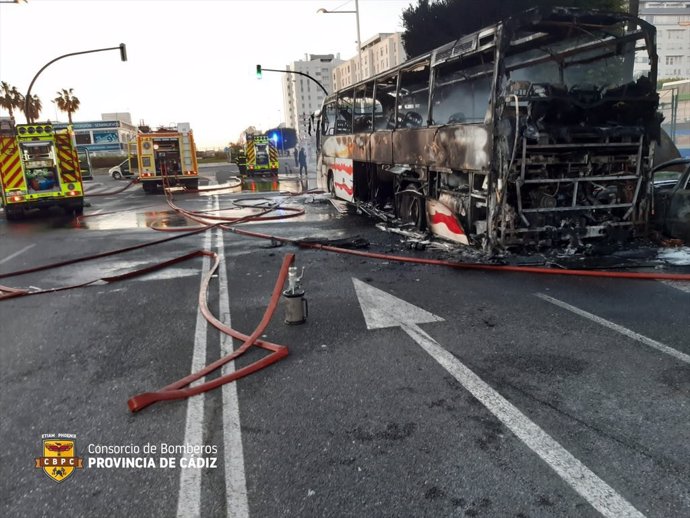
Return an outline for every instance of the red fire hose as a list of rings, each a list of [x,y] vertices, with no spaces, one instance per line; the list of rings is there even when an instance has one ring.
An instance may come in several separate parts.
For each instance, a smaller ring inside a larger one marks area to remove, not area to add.
[[[690,281],[690,274],[674,273],[639,272],[617,272],[592,270],[556,269],[538,267],[482,264],[484,263],[470,263],[451,261],[400,256],[370,252],[366,252],[327,245],[306,242],[268,234],[244,230],[221,224],[220,227],[240,235],[265,239],[293,244],[302,248],[316,249],[368,258],[408,263],[443,266],[458,269],[465,269],[532,273],[554,275],[566,275],[592,277],[602,277],[647,280],[675,280]]]
[[[156,392],[148,392],[140,394],[129,399],[128,405],[131,412],[136,412],[158,401],[182,399],[208,391],[227,383],[241,378],[274,363],[288,355],[287,347],[263,341],[258,339],[267,326],[278,304],[283,286],[287,277],[289,266],[294,262],[294,254],[289,254],[285,257],[268,306],[261,321],[252,334],[248,336],[238,332],[227,326],[217,319],[209,309],[206,295],[210,279],[220,263],[216,254],[214,264],[204,279],[199,297],[199,305],[202,313],[209,322],[220,331],[244,342],[240,348],[200,370],[173,383]],[[251,364],[233,372],[221,376],[213,380],[188,388],[184,387],[214,371],[227,363],[236,359],[249,349],[253,344],[271,352],[269,355]]]

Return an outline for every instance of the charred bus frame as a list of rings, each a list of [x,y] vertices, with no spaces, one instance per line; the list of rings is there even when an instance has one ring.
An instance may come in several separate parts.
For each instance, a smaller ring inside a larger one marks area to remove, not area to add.
[[[649,177],[654,143],[659,137],[660,118],[657,112],[655,28],[643,20],[621,13],[606,13],[565,8],[534,9],[447,44],[387,71],[327,96],[317,120],[318,180],[321,187],[365,210],[383,211],[446,239],[491,250],[514,247],[555,247],[586,244],[589,240],[620,240],[644,233],[649,217]],[[647,71],[634,78],[634,62],[646,64]]]

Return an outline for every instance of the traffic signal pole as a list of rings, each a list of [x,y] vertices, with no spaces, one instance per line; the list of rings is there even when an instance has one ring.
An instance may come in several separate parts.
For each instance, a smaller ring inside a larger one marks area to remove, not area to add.
[[[274,72],[295,74],[303,76],[315,82],[323,91],[325,95],[328,95],[328,92],[324,86],[316,79],[309,74],[298,71],[288,70],[274,69],[264,68],[260,65],[256,65],[257,74],[257,78],[261,80],[262,72],[265,71]]]

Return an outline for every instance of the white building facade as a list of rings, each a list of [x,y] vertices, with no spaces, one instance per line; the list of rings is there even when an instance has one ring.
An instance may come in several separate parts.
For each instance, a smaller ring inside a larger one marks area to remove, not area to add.
[[[657,52],[659,57],[658,66],[658,79],[677,78],[690,78],[690,1],[660,1],[640,0],[639,17],[657,27]],[[636,62],[636,70],[643,70],[646,65],[642,62]]]
[[[355,56],[334,68],[332,76],[332,89],[337,90],[343,88],[401,64],[407,59],[402,43],[402,33],[379,33],[362,43],[361,53],[361,71],[359,65],[360,56]]]
[[[312,113],[320,108],[326,94],[318,85],[308,78],[297,74],[285,73],[283,79],[284,111],[286,126],[297,129],[298,140],[303,141],[309,139],[308,130],[309,118]],[[342,62],[338,55],[328,54],[319,55],[318,54],[305,55],[305,60],[296,61],[286,66],[284,69],[305,73],[319,81],[330,94],[332,84],[331,80],[333,69]]]

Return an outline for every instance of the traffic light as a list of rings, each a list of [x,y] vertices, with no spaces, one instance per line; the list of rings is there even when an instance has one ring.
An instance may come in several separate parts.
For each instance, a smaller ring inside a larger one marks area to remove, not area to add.
[[[261,79],[262,77],[262,66],[259,64],[257,64],[256,67],[256,71],[257,79]]]
[[[119,46],[121,58],[121,61],[125,62],[127,61],[127,57],[126,44],[122,43]]]

